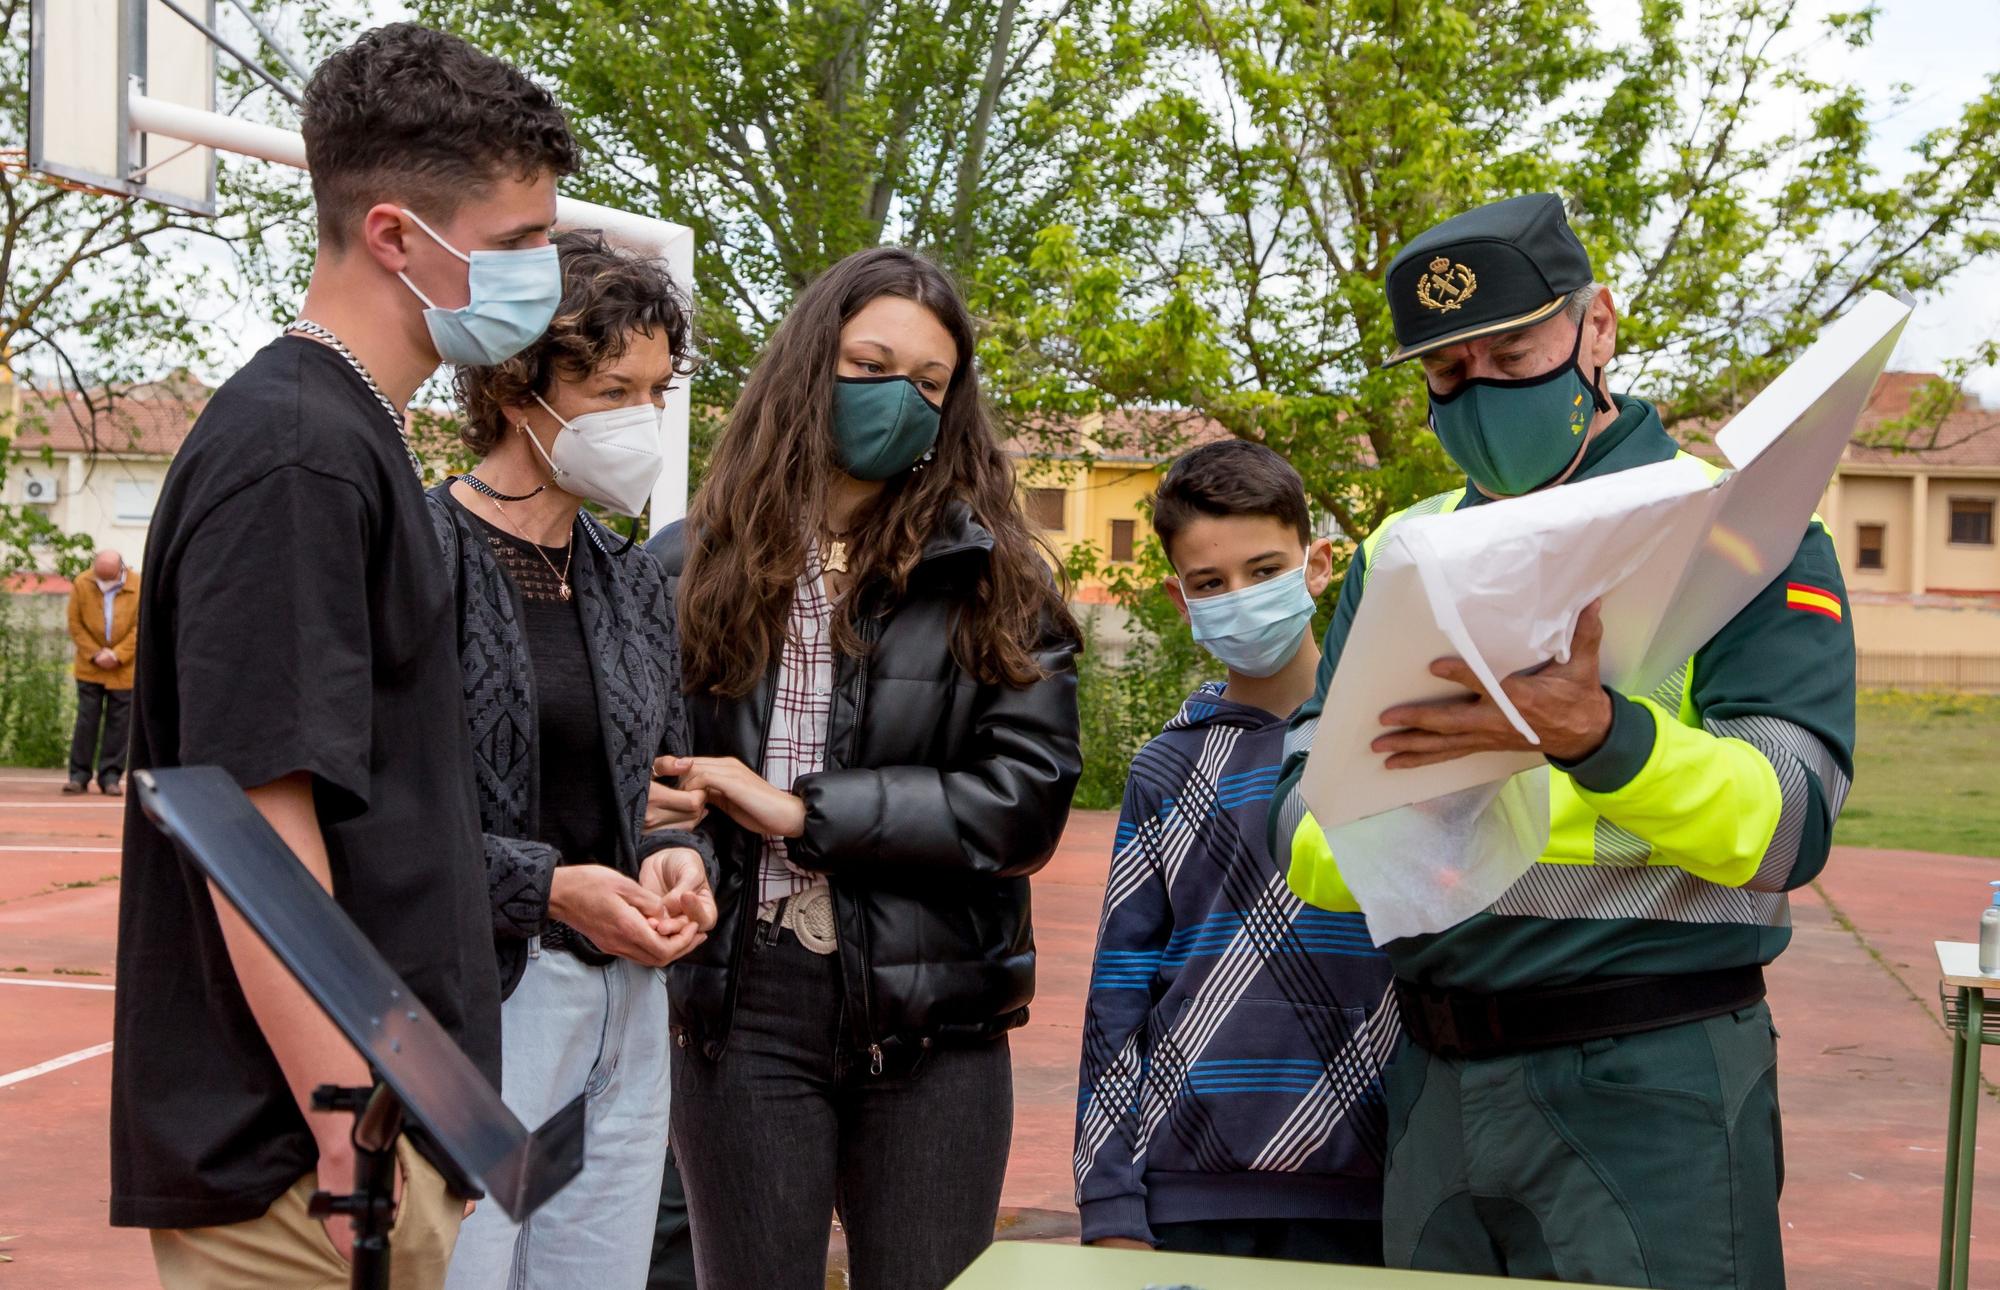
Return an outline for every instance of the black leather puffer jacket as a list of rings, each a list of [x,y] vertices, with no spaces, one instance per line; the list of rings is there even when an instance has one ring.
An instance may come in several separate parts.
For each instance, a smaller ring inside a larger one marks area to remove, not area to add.
[[[1034,950],[1028,877],[1050,859],[1061,835],[1080,770],[1074,639],[1050,627],[1035,651],[1047,677],[1024,689],[982,685],[958,667],[950,650],[951,621],[991,552],[992,538],[961,503],[927,545],[903,599],[858,619],[871,648],[862,660],[838,656],[824,771],[793,784],[807,806],[805,833],[789,849],[794,864],[828,874],[836,911],[850,1041],[881,1070],[907,1066],[929,1044],[985,1040],[1023,1023],[1034,988]],[[756,921],[755,887],[761,840],[714,810],[702,826],[716,845],[719,923],[703,946],[668,969],[675,1041],[685,1050],[718,1059],[728,1038],[736,1000],[736,977]],[[694,753],[733,757],[761,769],[775,683],[775,669],[742,700],[692,694],[687,701]],[[647,545],[676,583],[683,560],[683,527],[676,523]]]

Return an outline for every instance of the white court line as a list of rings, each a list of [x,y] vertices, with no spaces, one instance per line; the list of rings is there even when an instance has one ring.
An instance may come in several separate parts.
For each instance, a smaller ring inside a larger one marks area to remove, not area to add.
[[[24,978],[0,975],[0,985],[11,985],[52,988],[64,988],[80,990],[109,991],[115,990],[115,985],[92,983]]]
[[[9,1086],[109,1052],[113,1049],[113,1044],[109,1041],[92,1047],[67,1054],[0,1076],[0,1087]]]
[[[63,802],[16,801],[5,803],[10,809],[27,810],[72,809],[109,809],[122,810],[126,807],[122,799],[109,799],[104,801]]]
[[[46,845],[0,845],[0,852],[31,852],[93,854],[122,854],[122,847],[80,847],[57,843]]]

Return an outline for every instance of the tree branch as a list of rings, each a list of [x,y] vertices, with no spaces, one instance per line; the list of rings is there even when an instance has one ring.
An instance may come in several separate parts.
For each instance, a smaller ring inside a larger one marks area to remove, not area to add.
[[[1018,0],[1001,0],[987,68],[966,142],[960,154],[952,219],[954,249],[959,263],[969,262],[973,247],[972,212],[992,118],[1001,91],[1006,59]]]

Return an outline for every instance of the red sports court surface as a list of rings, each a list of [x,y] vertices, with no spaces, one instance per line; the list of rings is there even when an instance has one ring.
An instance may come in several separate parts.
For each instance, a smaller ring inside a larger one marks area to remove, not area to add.
[[[1911,1287],[1935,1281],[1949,1044],[1939,1020],[1932,939],[1970,937],[2000,861],[1842,849],[1821,883],[1795,897],[1796,941],[1772,972],[1772,1003],[1780,1030],[1788,1176],[1784,1210],[1791,1285],[1802,1287]],[[154,1285],[145,1235],[107,1227],[107,1109],[120,804],[99,796],[65,797],[55,773],[0,771],[0,1125],[0,1257],[0,1290],[101,1290]],[[1007,1234],[1046,1239],[1075,1236],[1068,1166],[1080,1017],[1113,818],[1089,813],[1073,819],[1060,855],[1035,882],[1042,979],[1033,1022],[1014,1038],[1018,1120],[1001,1225]],[[2000,1169],[1984,1167],[1975,1215],[1973,1285],[2000,1285]],[[1988,1103],[1985,1142],[2000,1143],[2000,1117]]]

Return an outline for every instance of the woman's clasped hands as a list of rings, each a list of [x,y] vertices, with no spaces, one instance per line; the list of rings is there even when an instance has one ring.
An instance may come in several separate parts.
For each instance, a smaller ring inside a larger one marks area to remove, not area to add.
[[[663,967],[701,945],[718,916],[703,857],[692,848],[672,847],[645,856],[637,881],[608,866],[592,864],[562,866],[552,876],[549,913],[585,935],[602,951],[652,967]]]

